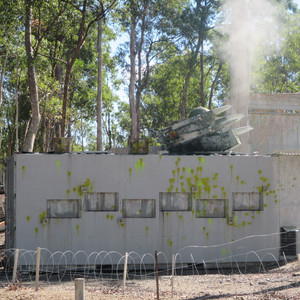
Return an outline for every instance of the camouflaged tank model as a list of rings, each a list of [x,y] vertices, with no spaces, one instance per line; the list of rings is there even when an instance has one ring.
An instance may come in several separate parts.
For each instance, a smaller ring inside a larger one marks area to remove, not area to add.
[[[233,150],[236,147],[241,144],[240,140],[238,136],[253,129],[249,126],[232,129],[228,127],[245,116],[241,114],[227,115],[226,113],[231,107],[230,105],[226,105],[212,110],[201,107],[195,108],[190,114],[188,119],[182,120],[160,130],[154,132],[153,137],[158,139],[156,140],[163,145],[162,148],[169,151],[169,153],[180,154],[194,154],[206,152],[220,152]]]

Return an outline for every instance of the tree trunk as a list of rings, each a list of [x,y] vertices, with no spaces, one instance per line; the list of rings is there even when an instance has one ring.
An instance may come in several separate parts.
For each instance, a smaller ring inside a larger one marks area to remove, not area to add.
[[[66,70],[64,85],[63,101],[62,112],[62,116],[61,133],[61,137],[64,137],[65,135],[66,124],[67,116],[67,111],[68,93],[69,85],[70,81],[72,65],[69,64],[71,63],[67,63]]]
[[[135,62],[136,56],[136,52],[135,48],[136,44],[136,24],[137,26],[136,20],[134,16],[131,17],[130,34],[130,74],[129,95],[130,112],[131,120],[131,134],[130,138],[133,139],[138,139],[139,137],[139,132],[137,116],[137,110],[135,98],[135,93],[136,71],[136,66]]]
[[[36,73],[33,54],[33,50],[31,44],[31,1],[27,0],[25,2],[25,46],[27,58],[28,77],[29,83],[30,98],[31,102],[32,118],[24,146],[23,151],[28,152],[33,152],[34,144],[39,127],[40,119],[40,114],[38,94],[38,90],[36,78]]]
[[[0,108],[1,108],[3,101],[3,92],[4,94],[3,83],[4,75],[5,71],[8,58],[8,50],[6,49],[5,59],[3,65],[1,73],[0,82]],[[1,123],[0,125],[1,127]]]
[[[212,103],[212,99],[215,86],[219,76],[221,70],[223,65],[223,62],[220,62],[218,68],[216,75],[213,82],[211,86],[209,99],[209,103],[208,107],[211,111]]]
[[[187,98],[187,93],[189,85],[190,80],[192,75],[193,75],[193,70],[190,70],[187,75],[185,79],[185,81],[183,91],[181,107],[181,119],[185,119],[186,118],[186,114]]]
[[[204,86],[204,44],[203,46],[204,42],[202,38],[201,42],[201,46],[200,61],[200,74],[201,78],[200,79],[200,102],[202,107],[205,107],[205,103]]]
[[[1,108],[3,101],[3,92],[4,94],[3,83],[4,75],[8,58],[8,50],[6,49],[5,59],[4,62],[1,73],[0,82],[0,108]],[[1,152],[2,140],[2,121],[0,118],[0,150]]]
[[[189,70],[186,76],[183,90],[181,108],[181,119],[185,119],[186,117],[187,96],[188,89],[190,81],[195,69],[195,65],[197,64],[197,58],[201,44],[201,40],[200,33],[199,35],[196,47],[191,56],[189,60]]]
[[[102,151],[102,93],[103,91],[102,86],[102,73],[103,57],[102,59],[103,53],[102,45],[103,27],[103,21],[101,18],[98,22],[98,42],[97,46],[98,50],[98,83],[97,104],[97,151]]]
[[[18,129],[19,121],[19,90],[18,92],[19,86],[19,78],[18,76],[17,84],[16,101],[16,110],[15,123],[16,133],[15,150],[17,152],[19,152],[19,127]]]

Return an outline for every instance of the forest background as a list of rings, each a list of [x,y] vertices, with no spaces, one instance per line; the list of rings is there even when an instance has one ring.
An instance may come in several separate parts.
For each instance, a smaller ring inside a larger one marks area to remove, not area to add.
[[[265,23],[260,22],[262,18],[268,22],[272,16],[255,4],[264,1],[276,9],[276,38],[255,46],[255,57],[249,69],[250,77],[249,83],[250,93],[295,93],[300,91],[300,27],[299,0],[154,0],[0,0],[0,162],[15,152],[52,152],[54,137],[72,137],[71,151],[101,151],[127,145],[129,137],[136,139],[142,136],[148,136],[151,130],[164,127],[174,121],[186,118],[191,110],[199,106],[213,108],[222,105],[230,97],[231,79],[230,52],[234,51],[230,39],[230,35],[225,29],[231,21],[227,16],[233,8],[224,4],[243,3],[253,17],[251,20],[259,33],[265,29]]]

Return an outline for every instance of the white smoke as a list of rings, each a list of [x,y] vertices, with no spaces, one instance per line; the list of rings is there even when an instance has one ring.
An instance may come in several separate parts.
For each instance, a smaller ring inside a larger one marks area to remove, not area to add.
[[[223,51],[224,56],[230,61],[231,79],[231,91],[230,100],[232,107],[233,113],[241,113],[246,116],[237,126],[243,126],[248,125],[248,99],[250,87],[251,75],[251,68],[255,62],[258,49],[267,49],[271,45],[277,45],[279,38],[279,19],[281,10],[269,0],[225,0],[222,6],[222,13],[223,17],[222,24],[219,25],[220,31],[227,36],[227,41],[224,45]],[[238,151],[248,151],[244,147]],[[242,141],[242,144],[248,143],[248,141]]]

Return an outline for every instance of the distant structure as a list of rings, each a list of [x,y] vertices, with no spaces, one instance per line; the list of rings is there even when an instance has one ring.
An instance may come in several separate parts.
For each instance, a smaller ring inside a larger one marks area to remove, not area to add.
[[[270,95],[264,94],[258,94],[250,95],[248,109],[249,125],[253,127],[253,129],[249,134],[249,152],[252,153],[257,152],[260,154],[270,154],[284,150],[296,150],[300,149],[300,93],[296,93],[292,94],[274,94]]]

